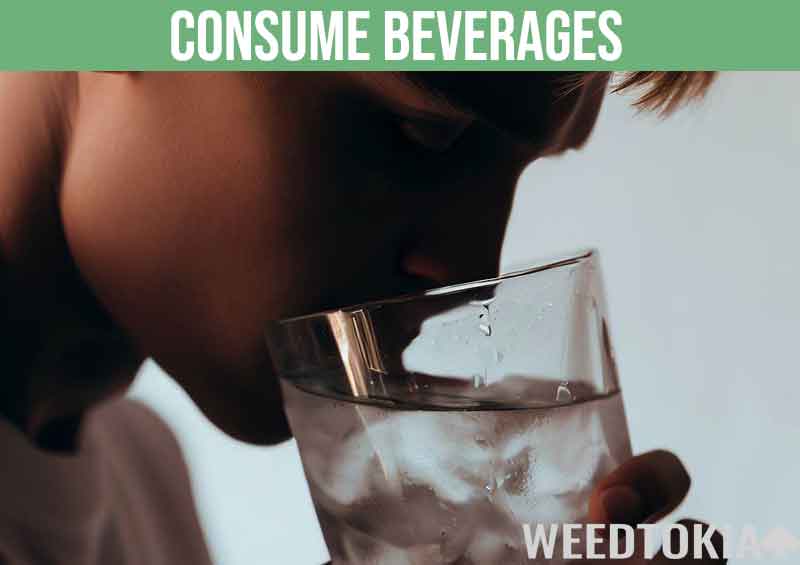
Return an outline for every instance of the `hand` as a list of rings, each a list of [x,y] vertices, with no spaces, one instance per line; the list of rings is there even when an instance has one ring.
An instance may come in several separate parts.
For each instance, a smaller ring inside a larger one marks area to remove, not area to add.
[[[588,522],[602,524],[624,524],[636,527],[637,524],[654,523],[673,511],[684,499],[689,489],[691,481],[686,469],[675,455],[666,451],[653,451],[633,458],[622,465],[597,485],[590,499]],[[678,522],[689,530],[689,549],[687,558],[678,561],[665,557],[663,548],[651,561],[644,558],[643,536],[637,535],[636,543],[637,555],[628,560],[609,560],[608,563],[629,564],[649,563],[655,565],[670,563],[697,563],[701,564],[726,563],[726,559],[722,558],[723,537],[716,531],[710,539],[718,558],[712,559],[706,551],[702,552],[703,558],[697,559],[693,557],[695,552],[693,531],[697,527],[704,533],[710,526],[694,520],[685,519]],[[594,559],[595,563],[605,563]],[[672,546],[677,549],[677,542]]]

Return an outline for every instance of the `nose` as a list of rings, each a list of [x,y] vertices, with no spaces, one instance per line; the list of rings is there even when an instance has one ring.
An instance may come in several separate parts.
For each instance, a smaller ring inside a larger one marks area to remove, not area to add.
[[[498,274],[502,246],[511,209],[519,172],[513,171],[502,174],[471,176],[456,184],[423,212],[419,213],[414,236],[401,258],[401,267],[406,275],[426,280],[438,286],[494,277]]]

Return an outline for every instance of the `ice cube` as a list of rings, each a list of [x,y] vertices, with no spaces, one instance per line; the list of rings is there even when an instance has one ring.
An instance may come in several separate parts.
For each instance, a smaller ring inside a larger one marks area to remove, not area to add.
[[[551,410],[544,424],[535,426],[529,435],[531,447],[537,458],[543,464],[536,466],[536,472],[531,477],[537,495],[557,495],[581,490],[587,486],[594,477],[599,460],[608,450],[601,428],[601,423],[590,402]]]
[[[446,563],[441,560],[440,555],[439,546],[434,544],[423,545],[402,549],[388,546],[372,561],[363,563],[374,563],[377,565],[429,565],[441,563]]]
[[[398,494],[402,489],[403,482],[430,487],[440,499],[458,504],[466,503],[477,496],[491,474],[492,449],[480,441],[487,425],[483,420],[468,413],[459,414],[430,412],[400,412],[366,427],[345,442],[326,465],[329,469],[326,484],[320,485],[341,504],[349,504],[361,497],[370,496],[376,492]]]
[[[520,544],[513,534],[501,530],[485,530],[476,532],[464,555],[464,561],[477,564],[491,564],[514,565],[521,563],[527,563],[524,559],[524,548],[520,549]]]
[[[503,465],[502,481],[495,498],[508,516],[520,523],[559,523],[575,521],[585,516],[587,502],[592,484],[603,474],[610,470],[609,451],[598,412],[591,402],[550,409],[545,415],[531,421],[527,429],[515,430],[504,438],[501,450]]]
[[[439,541],[428,543],[418,543],[403,547],[399,547],[386,540],[361,530],[343,522],[326,523],[326,539],[334,563],[390,565],[428,565],[441,562],[441,554]]]

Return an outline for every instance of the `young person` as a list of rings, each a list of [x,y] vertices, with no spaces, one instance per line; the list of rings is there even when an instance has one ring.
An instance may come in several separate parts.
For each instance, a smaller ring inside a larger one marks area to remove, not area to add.
[[[2,366],[0,413],[0,563],[153,564],[210,562],[192,504],[186,469],[170,431],[147,409],[121,398],[143,357],[152,356],[182,385],[209,418],[230,436],[267,445],[290,437],[262,337],[264,321],[495,274],[516,183],[521,171],[536,159],[581,147],[591,132],[610,81],[610,74],[500,73],[25,73],[0,75],[0,269],[3,303],[0,331]],[[675,456],[661,450],[634,458],[600,483],[590,504],[592,521],[635,523],[657,519],[675,508],[688,490],[689,476]],[[666,111],[702,94],[713,78],[710,72],[624,74],[622,88],[644,88],[641,106]]]

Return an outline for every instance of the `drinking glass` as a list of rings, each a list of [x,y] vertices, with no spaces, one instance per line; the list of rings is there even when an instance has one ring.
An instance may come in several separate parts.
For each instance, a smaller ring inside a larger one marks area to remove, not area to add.
[[[596,251],[591,251],[493,278],[271,323],[266,332],[268,347],[281,382],[286,412],[299,449],[316,512],[334,565],[529,564],[524,528],[585,522],[592,485],[630,456],[629,437],[609,335]],[[555,555],[548,563],[560,562],[558,542]]]

